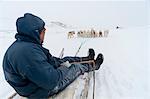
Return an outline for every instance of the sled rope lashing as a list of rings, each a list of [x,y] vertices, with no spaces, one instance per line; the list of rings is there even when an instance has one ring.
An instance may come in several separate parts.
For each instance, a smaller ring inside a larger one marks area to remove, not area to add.
[[[78,64],[87,63],[91,63],[95,64],[94,60],[88,60],[90,61],[86,61],[74,62],[69,63],[71,64]]]
[[[93,97],[92,95],[93,99],[95,99],[94,95],[95,97],[95,68],[96,68],[94,60],[90,60],[88,61],[75,62],[69,63],[72,64],[77,64],[88,63],[88,64],[92,63],[93,65]]]

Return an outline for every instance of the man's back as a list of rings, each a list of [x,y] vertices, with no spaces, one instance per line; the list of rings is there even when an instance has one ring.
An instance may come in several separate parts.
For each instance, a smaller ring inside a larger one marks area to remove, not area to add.
[[[4,57],[3,63],[3,67],[5,75],[5,77],[7,81],[20,95],[28,97],[26,96],[29,96],[32,92],[32,94],[39,89],[39,85],[38,87],[34,82],[28,80],[30,79],[27,77],[29,74],[28,72],[32,67],[33,69],[37,66],[32,65],[32,58],[36,57],[38,57],[33,54],[37,52],[31,53],[37,49],[39,50],[37,51],[41,51],[39,45],[33,43],[21,41],[15,41],[8,49]],[[46,60],[46,56],[43,51],[39,53],[43,53],[43,56]],[[48,94],[48,90],[40,88],[40,90],[45,91],[47,91]],[[40,75],[37,75],[37,77],[42,78]],[[39,93],[42,94],[42,93],[43,92]],[[40,70],[40,65],[39,68]],[[35,75],[34,77],[36,77]],[[38,95],[37,93],[36,95]],[[39,58],[40,60],[40,57]],[[33,66],[30,66],[31,65]],[[42,67],[41,68],[42,70]]]
[[[3,68],[5,77],[7,81],[16,91],[18,93],[23,96],[30,97],[48,97],[49,94],[48,94],[50,90],[54,89],[54,88],[57,84],[60,78],[61,73],[60,70],[57,70],[54,68],[55,64],[50,64],[50,62],[48,62],[48,57],[46,56],[50,53],[49,52],[48,50],[42,47],[42,41],[40,37],[40,34],[44,29],[45,24],[43,20],[38,17],[28,13],[27,12],[24,16],[17,19],[16,24],[17,28],[17,32],[15,36],[16,40],[8,49],[5,54],[3,61]]]

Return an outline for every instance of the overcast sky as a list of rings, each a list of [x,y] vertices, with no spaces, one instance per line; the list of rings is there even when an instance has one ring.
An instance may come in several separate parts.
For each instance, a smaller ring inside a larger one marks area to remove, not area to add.
[[[0,4],[0,30],[5,29],[15,29],[15,23],[16,19],[20,16],[23,16],[23,14],[29,12],[34,14],[43,18],[46,22],[47,23],[51,21],[59,21],[68,24],[76,26],[91,27],[95,27],[112,26],[116,26],[116,25],[129,27],[132,26],[142,26],[147,25],[148,19],[148,8],[147,4],[145,0],[133,0],[113,1],[85,1],[70,1],[72,2],[66,1],[20,1],[15,1],[11,2],[11,0],[9,1],[1,1]]]

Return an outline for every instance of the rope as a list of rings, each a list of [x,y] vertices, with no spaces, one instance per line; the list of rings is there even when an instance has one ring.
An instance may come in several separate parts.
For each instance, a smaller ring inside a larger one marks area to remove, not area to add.
[[[75,64],[88,63],[94,63],[94,60],[88,60],[90,61],[86,61],[76,62],[72,62],[69,64]]]

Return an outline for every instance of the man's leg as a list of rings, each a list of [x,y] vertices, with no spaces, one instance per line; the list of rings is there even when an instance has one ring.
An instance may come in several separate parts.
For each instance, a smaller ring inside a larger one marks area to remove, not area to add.
[[[68,69],[68,72],[63,74],[64,76],[65,74],[65,76],[62,81],[59,81],[57,85],[54,89],[55,90],[52,90],[49,94],[49,96],[51,96],[60,92],[73,82],[77,77],[87,71],[88,71],[88,67],[80,64],[75,64],[71,65]],[[59,68],[59,69],[63,68],[63,66]]]

